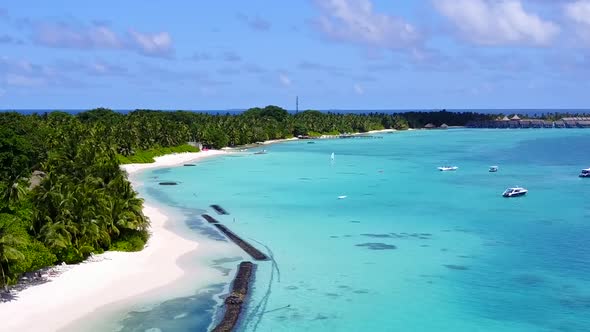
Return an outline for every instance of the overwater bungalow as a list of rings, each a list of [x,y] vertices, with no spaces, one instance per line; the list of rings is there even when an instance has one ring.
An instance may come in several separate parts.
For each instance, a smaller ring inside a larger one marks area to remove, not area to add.
[[[565,120],[564,118],[565,127],[568,128],[576,128],[577,126],[577,121],[573,120]]]
[[[468,123],[466,126],[472,128],[509,128],[513,129],[522,128],[590,128],[590,117],[586,118],[564,118],[555,122],[538,119],[521,119],[516,116],[511,117],[508,121],[506,117],[503,118],[489,121],[476,121]]]
[[[423,127],[426,129],[433,129],[437,127],[433,124],[431,123],[430,123],[429,123]]]
[[[521,128],[590,128],[590,117],[579,117],[563,118],[560,120],[554,121],[547,121],[539,119],[522,119],[515,115],[510,118],[506,117],[499,117],[495,120],[475,121],[467,123],[466,126],[472,128],[510,128],[514,129]]]
[[[517,122],[520,124],[520,128],[531,128],[532,125],[530,120],[521,120]]]

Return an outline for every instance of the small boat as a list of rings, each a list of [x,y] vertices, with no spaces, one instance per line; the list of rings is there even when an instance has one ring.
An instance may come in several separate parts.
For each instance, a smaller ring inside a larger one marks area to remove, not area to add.
[[[439,169],[437,170],[444,171],[454,171],[458,169],[458,167],[456,166],[442,166],[437,168]]]
[[[307,144],[315,144],[315,142],[313,141],[308,141]]]
[[[263,154],[267,154],[267,151],[263,149],[263,150],[255,152],[254,154],[258,155]]]
[[[583,169],[579,175],[579,177],[583,178],[588,177],[590,177],[590,168],[586,168],[588,169]]]
[[[503,192],[502,196],[508,198],[513,197],[517,197],[526,195],[528,191],[527,189],[520,187],[511,187],[513,188],[508,188]]]
[[[331,161],[334,161],[335,159],[335,155],[333,151],[330,157]]]
[[[339,200],[344,199],[345,199],[348,197],[344,195],[341,196],[338,196],[338,198]]]
[[[489,172],[497,172],[498,170],[498,166],[490,166],[489,168]]]

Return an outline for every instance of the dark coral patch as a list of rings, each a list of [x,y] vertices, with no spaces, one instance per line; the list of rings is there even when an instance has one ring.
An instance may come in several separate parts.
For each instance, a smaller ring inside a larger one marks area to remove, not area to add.
[[[469,270],[469,267],[461,265],[445,264],[447,265],[442,265],[449,269],[456,270]]]
[[[361,244],[356,244],[356,246],[361,247],[365,247],[371,250],[393,250],[398,248],[394,245],[387,244],[383,243],[363,243]]]
[[[363,236],[375,238],[390,238],[394,237],[390,234],[376,234],[366,233],[364,234],[360,234]]]
[[[537,275],[531,274],[522,274],[514,278],[514,281],[518,282],[520,284],[530,286],[535,286],[544,282],[545,281],[543,277]]]

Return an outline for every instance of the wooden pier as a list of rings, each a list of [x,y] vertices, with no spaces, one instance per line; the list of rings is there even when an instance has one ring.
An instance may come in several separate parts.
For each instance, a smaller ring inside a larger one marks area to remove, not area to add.
[[[216,227],[224,234],[253,258],[256,260],[268,260],[268,257],[263,253],[247,242],[234,233],[230,230],[224,225],[219,223],[212,223]]]
[[[225,300],[225,312],[223,317],[219,324],[211,332],[232,332],[236,326],[240,316],[244,303],[249,292],[249,285],[253,275],[255,266],[252,262],[245,261],[239,264],[238,270],[233,282],[232,290]]]
[[[210,206],[219,214],[222,215],[229,215],[229,213],[223,208],[220,205],[214,204]]]
[[[214,224],[219,223],[219,221],[207,214],[202,214],[201,216],[207,221],[210,223]]]

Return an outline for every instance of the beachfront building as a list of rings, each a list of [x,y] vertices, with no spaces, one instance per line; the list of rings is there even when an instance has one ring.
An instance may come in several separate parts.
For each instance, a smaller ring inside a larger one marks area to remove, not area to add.
[[[499,117],[495,120],[489,121],[476,121],[468,123],[466,126],[472,128],[510,128],[514,129],[523,128],[590,128],[590,117],[578,117],[562,118],[561,120],[553,121],[548,121],[540,119],[521,119],[517,114],[509,118],[507,116]]]
[[[590,117],[567,117],[569,118],[565,118],[561,119],[564,121],[566,127],[569,128],[590,128]]]

